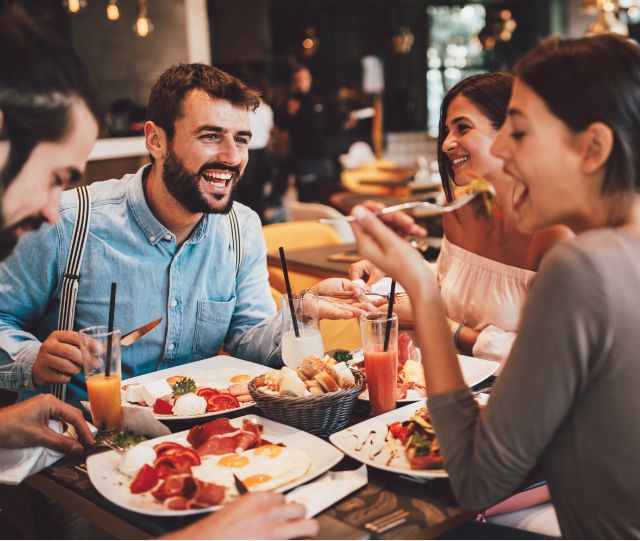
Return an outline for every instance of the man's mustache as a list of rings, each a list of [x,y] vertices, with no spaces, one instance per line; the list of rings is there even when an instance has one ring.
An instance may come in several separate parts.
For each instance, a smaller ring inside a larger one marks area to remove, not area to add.
[[[218,170],[225,170],[229,171],[238,175],[240,174],[240,166],[234,166],[226,164],[219,162],[212,162],[204,165],[199,169],[198,176],[202,175],[205,171],[213,169]]]

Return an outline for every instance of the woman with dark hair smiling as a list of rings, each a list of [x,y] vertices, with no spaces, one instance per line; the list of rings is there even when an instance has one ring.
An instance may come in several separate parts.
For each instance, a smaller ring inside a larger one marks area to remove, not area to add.
[[[572,235],[565,227],[553,227],[532,233],[518,231],[512,205],[514,184],[502,170],[502,161],[490,153],[490,149],[504,121],[513,84],[513,76],[506,73],[492,73],[472,76],[461,81],[447,92],[441,107],[438,141],[438,159],[443,187],[448,201],[454,200],[454,186],[463,186],[471,180],[470,171],[490,181],[496,190],[492,216],[487,214],[481,199],[443,216],[444,239],[435,269],[450,328],[457,348],[466,354],[501,362],[505,361],[515,338],[521,310],[530,284],[545,252],[557,241]],[[383,274],[372,269],[371,263],[365,260],[352,265],[349,276],[353,279],[369,275],[369,282],[378,280]],[[398,304],[395,309],[401,320],[410,321],[412,317],[410,304]]]
[[[401,282],[412,298],[419,344],[422,349],[431,414],[454,492],[463,506],[476,510],[496,502],[520,486],[537,466],[541,467],[550,488],[562,534],[570,538],[638,538],[640,534],[640,469],[637,465],[640,369],[636,354],[640,349],[638,294],[640,279],[640,135],[640,45],[611,34],[570,40],[549,39],[527,54],[516,66],[516,79],[506,121],[491,150],[504,161],[504,169],[515,181],[513,208],[519,229],[530,233],[555,224],[565,225],[578,234],[574,239],[559,243],[545,256],[530,292],[513,349],[486,408],[480,410],[463,379],[454,353],[437,282],[417,253],[365,209],[357,206],[355,228],[360,252]]]

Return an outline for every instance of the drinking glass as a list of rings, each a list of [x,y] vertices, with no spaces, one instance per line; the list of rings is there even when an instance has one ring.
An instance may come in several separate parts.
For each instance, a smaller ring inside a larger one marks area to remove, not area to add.
[[[97,427],[101,434],[107,434],[117,432],[123,429],[123,413],[121,399],[121,375],[120,330],[114,327],[111,333],[106,325],[100,325],[81,329],[79,333],[81,353],[91,409],[93,424]],[[109,364],[109,370],[107,374],[107,364]]]
[[[282,357],[284,364],[293,369],[298,368],[302,358],[309,355],[315,355],[322,358],[324,354],[324,347],[319,327],[319,306],[317,294],[311,292],[301,293],[293,293],[290,298],[286,293],[281,296],[282,330]],[[297,321],[299,336],[296,336],[291,315],[291,305],[291,301]]]
[[[373,415],[378,415],[396,408],[396,389],[398,356],[397,352],[398,334],[398,322],[397,315],[393,313],[389,319],[386,313],[374,312],[360,316],[360,328],[364,354],[364,359],[370,406]],[[389,342],[387,350],[384,349],[386,326],[390,326]]]

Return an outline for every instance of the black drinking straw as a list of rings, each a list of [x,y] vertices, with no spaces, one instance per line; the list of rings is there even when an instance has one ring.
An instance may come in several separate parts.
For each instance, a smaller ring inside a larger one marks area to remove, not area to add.
[[[112,337],[114,322],[115,305],[116,291],[117,284],[112,282],[111,287],[111,291],[109,311],[108,326],[107,345],[106,358],[105,373],[105,377],[109,377],[111,369],[111,359],[112,341]]]
[[[300,337],[298,326],[292,295],[291,287],[288,274],[284,248],[281,246],[279,249],[281,264],[284,276],[286,289],[294,331],[296,337]]]
[[[391,324],[391,320],[393,313],[393,308],[395,297],[395,293],[396,281],[392,279],[391,285],[387,315],[387,319],[385,328],[384,351],[388,351],[389,342],[390,340]]]

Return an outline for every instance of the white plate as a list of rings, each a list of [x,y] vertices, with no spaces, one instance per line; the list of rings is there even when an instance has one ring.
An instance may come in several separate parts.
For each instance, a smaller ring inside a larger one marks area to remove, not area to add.
[[[330,441],[347,455],[372,467],[396,473],[424,478],[438,478],[449,477],[445,469],[425,470],[412,470],[407,459],[402,443],[392,438],[386,443],[387,425],[394,422],[408,420],[418,409],[426,404],[426,399],[416,402],[367,420],[336,433],[330,436]],[[360,449],[356,450],[365,439],[366,443]],[[372,430],[376,432],[371,436],[370,434]]]
[[[269,370],[269,367],[229,356],[216,356],[199,361],[181,365],[123,380],[122,385],[137,383],[147,383],[179,375],[189,376],[205,384],[200,386],[206,386],[207,373],[212,380],[219,380],[223,388],[228,386],[233,375],[248,374],[253,377],[259,376]],[[154,414],[155,417],[161,420],[189,420],[193,419],[202,420],[244,409],[253,406],[255,402],[251,401],[242,404],[237,408],[213,412],[207,412],[200,415],[190,416],[164,415]],[[150,407],[130,403],[123,400],[123,404],[130,406],[151,409]]]
[[[115,450],[90,456],[86,463],[89,478],[100,494],[113,503],[128,510],[153,516],[180,516],[207,512],[223,507],[219,505],[203,509],[173,510],[166,508],[163,503],[154,499],[150,492],[142,494],[132,494],[128,488],[132,480],[117,469],[121,457]],[[273,443],[283,443],[290,448],[298,448],[307,452],[312,460],[311,467],[305,475],[288,484],[277,489],[277,492],[284,492],[308,481],[327,471],[343,458],[344,454],[330,444],[313,435],[259,416],[252,415],[264,428],[263,438]],[[190,446],[186,440],[188,430],[178,433],[149,440],[140,444],[152,446],[163,441],[173,441]],[[243,417],[229,419],[232,426],[241,427]]]
[[[498,362],[458,354],[458,358],[464,379],[468,387],[472,387],[480,383],[495,373],[499,366]],[[403,399],[397,399],[397,403],[403,403],[414,402],[422,398],[416,390],[411,389],[407,391],[407,397]],[[356,365],[360,363],[364,360],[361,350],[354,352],[351,363]],[[364,400],[369,400],[368,391],[365,389],[358,398]]]

